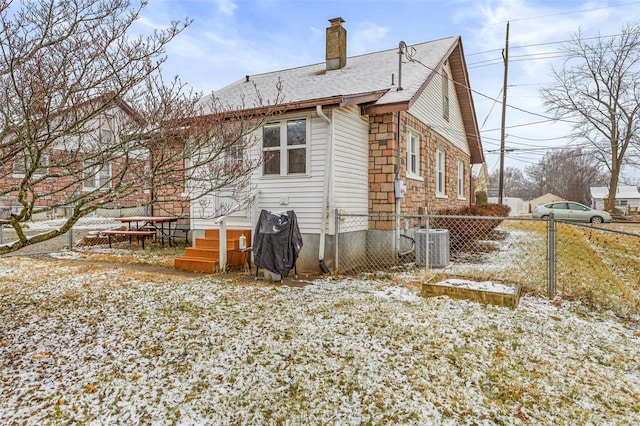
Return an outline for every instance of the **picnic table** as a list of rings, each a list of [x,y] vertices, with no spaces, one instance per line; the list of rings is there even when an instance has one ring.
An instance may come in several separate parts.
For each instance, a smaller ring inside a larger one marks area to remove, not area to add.
[[[173,237],[172,228],[172,224],[178,221],[179,217],[169,216],[132,216],[126,217],[115,218],[116,221],[127,224],[127,231],[111,231],[121,235],[138,236],[143,238],[143,249],[144,247],[144,236],[154,235],[161,239],[161,246],[164,247],[164,238],[167,237],[170,247]]]

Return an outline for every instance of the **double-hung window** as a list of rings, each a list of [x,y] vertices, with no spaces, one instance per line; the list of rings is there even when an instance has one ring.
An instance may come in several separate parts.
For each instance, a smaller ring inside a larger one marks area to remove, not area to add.
[[[458,177],[457,184],[458,182],[457,189],[457,195],[459,199],[465,198],[464,186],[465,178],[465,169],[463,160],[458,160],[458,165],[457,169]]]
[[[445,159],[445,151],[439,148],[436,151],[436,196],[446,196],[445,185]]]
[[[407,177],[412,178],[420,178],[420,137],[415,131],[409,130],[407,132]]]
[[[305,174],[307,170],[307,119],[301,118],[269,123],[263,127],[263,154],[264,158],[263,175],[280,175]]]
[[[244,144],[243,140],[240,140],[235,143],[228,146],[225,150],[224,159],[225,167],[230,169],[242,166],[244,158]]]
[[[85,190],[90,191],[102,188],[106,189],[111,187],[111,164],[97,165],[90,165],[85,163],[83,166],[83,186]]]
[[[31,169],[32,165],[31,157],[21,154],[16,156],[13,166],[13,171],[14,177],[24,177],[27,171]],[[39,164],[37,168],[33,173],[33,177],[40,177],[49,174],[49,156],[46,154],[42,154],[40,157]]]

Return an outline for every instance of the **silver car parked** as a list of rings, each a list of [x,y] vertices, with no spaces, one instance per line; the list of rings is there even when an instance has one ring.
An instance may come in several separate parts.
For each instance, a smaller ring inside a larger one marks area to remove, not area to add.
[[[585,222],[598,223],[608,223],[612,222],[612,218],[609,213],[591,208],[576,202],[563,201],[554,202],[536,206],[533,213],[533,218],[547,219],[552,211],[554,215],[554,219],[561,220]]]

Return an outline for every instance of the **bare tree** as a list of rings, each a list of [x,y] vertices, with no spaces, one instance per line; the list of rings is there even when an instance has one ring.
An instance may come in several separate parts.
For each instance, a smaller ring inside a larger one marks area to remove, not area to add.
[[[565,199],[580,202],[587,204],[590,198],[590,186],[599,186],[606,183],[607,177],[602,171],[602,165],[595,157],[592,152],[580,149],[573,150],[556,150],[548,152],[536,165],[528,166],[524,172],[535,185],[531,192],[537,196],[552,193]]]
[[[0,224],[11,226],[19,236],[17,241],[0,247],[1,254],[64,234],[81,218],[101,208],[117,208],[123,206],[161,206],[177,201],[185,204],[220,190],[238,207],[250,201],[248,177],[262,160],[249,160],[248,151],[255,142],[254,132],[276,109],[280,99],[273,99],[263,105],[244,105],[240,109],[221,104],[213,98],[207,105],[200,101],[201,95],[188,90],[178,79],[164,81],[161,70],[167,44],[190,24],[190,20],[171,23],[167,29],[154,31],[151,35],[131,37],[132,28],[147,2],[134,8],[128,0],[34,0],[17,3],[0,2],[0,169],[0,204],[10,205],[12,214],[0,219]],[[69,213],[59,229],[29,237],[24,233],[25,225],[33,216],[64,207]],[[239,109],[246,110],[242,117],[232,112]],[[226,214],[222,207],[217,214]]]
[[[622,166],[628,156],[637,154],[639,138],[640,86],[640,24],[629,24],[624,26],[620,35],[610,37],[601,36],[593,40],[585,38],[580,31],[563,47],[567,58],[562,68],[551,70],[555,81],[553,85],[542,90],[547,108],[559,118],[568,119],[575,122],[573,136],[578,142],[586,141],[593,149],[594,155],[610,172],[608,201],[605,208],[612,211]]]
[[[504,185],[503,192],[503,196],[520,198],[524,200],[530,199],[532,194],[531,190],[532,182],[530,182],[519,168],[507,167],[503,174],[503,179]],[[499,170],[495,170],[491,175],[489,179],[490,183],[491,193],[498,193]]]

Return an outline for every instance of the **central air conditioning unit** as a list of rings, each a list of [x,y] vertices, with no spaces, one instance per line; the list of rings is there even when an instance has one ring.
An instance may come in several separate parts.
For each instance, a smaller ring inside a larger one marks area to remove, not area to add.
[[[428,253],[429,267],[442,268],[446,267],[450,264],[449,251],[450,246],[449,231],[446,229],[420,229],[416,231],[416,245],[415,249],[416,259],[416,265],[422,267],[427,266],[427,251]],[[428,243],[428,251],[427,249],[427,241]]]

